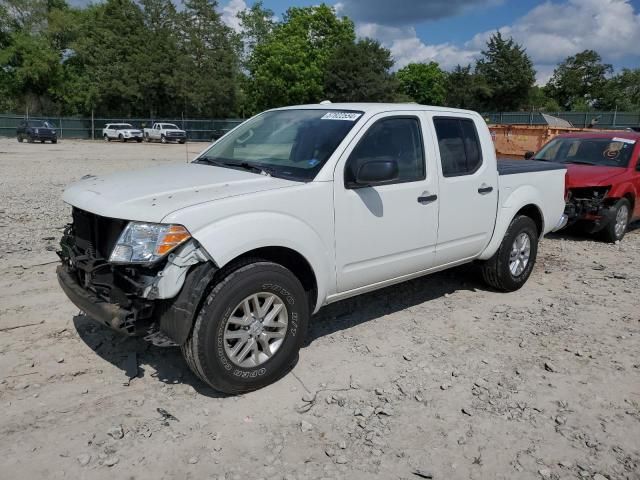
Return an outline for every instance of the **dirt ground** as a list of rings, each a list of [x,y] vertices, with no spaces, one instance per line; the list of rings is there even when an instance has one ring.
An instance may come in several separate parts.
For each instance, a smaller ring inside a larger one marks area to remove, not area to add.
[[[313,319],[309,339],[293,372],[269,388],[239,397],[224,397],[204,386],[190,373],[177,348],[153,348],[142,340],[123,338],[85,318],[64,296],[55,279],[56,244],[70,212],[60,199],[65,185],[87,174],[98,174],[190,159],[206,145],[110,144],[63,140],[58,145],[24,144],[2,137],[0,147],[0,478],[271,479],[538,479],[640,479],[640,228],[633,229],[619,246],[563,235],[544,239],[532,277],[521,291],[505,295],[485,288],[473,267],[459,268],[329,306]],[[137,378],[127,373],[133,360],[138,362]]]

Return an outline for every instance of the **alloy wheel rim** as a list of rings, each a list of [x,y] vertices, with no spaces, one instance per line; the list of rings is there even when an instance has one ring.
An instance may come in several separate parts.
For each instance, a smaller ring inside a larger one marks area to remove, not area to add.
[[[628,210],[626,205],[622,205],[618,210],[616,216],[615,226],[614,228],[616,237],[621,237],[625,231],[627,226],[628,220]]]
[[[252,368],[263,364],[273,357],[283,344],[288,328],[288,312],[283,300],[275,294],[268,292],[260,292],[248,296],[237,305],[227,320],[223,336],[223,341],[226,355],[234,365],[244,368]]]
[[[528,234],[522,231],[515,239],[512,245],[509,262],[510,273],[515,277],[520,276],[526,269],[529,263],[531,252],[531,240]]]

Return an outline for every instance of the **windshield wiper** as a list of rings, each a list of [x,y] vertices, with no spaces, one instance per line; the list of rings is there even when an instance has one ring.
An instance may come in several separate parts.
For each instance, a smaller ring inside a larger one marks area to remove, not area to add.
[[[245,162],[240,162],[222,161],[216,160],[206,157],[202,157],[195,160],[199,163],[206,163],[210,165],[217,166],[225,168],[230,168],[241,169],[268,176],[272,175],[271,171],[267,168]]]
[[[579,164],[595,166],[598,165],[598,164],[591,162],[582,161],[578,160],[572,160],[565,163]]]

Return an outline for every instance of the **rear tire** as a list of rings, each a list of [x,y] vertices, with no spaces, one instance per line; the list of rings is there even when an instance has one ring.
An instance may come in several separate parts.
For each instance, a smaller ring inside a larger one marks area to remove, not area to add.
[[[258,389],[270,384],[284,376],[295,364],[307,330],[309,310],[306,294],[300,282],[292,272],[278,264],[253,258],[229,268],[227,274],[207,296],[196,318],[192,331],[182,349],[187,364],[198,377],[216,390],[229,394],[238,394]],[[243,355],[245,347],[248,351]]]
[[[105,142],[109,142],[112,140],[108,137],[109,136],[105,134],[103,137],[103,138]]]
[[[57,144],[57,139],[52,139],[51,143],[53,144]]]
[[[141,138],[137,138],[136,141],[137,143],[141,143],[142,141],[142,139]]]
[[[614,243],[623,239],[625,235],[631,216],[631,207],[630,202],[626,199],[620,199],[614,206],[615,211],[614,213],[613,220],[602,230],[601,234],[604,240],[611,243]]]
[[[20,135],[19,136],[18,134],[17,139],[19,143],[23,143],[24,138]]]
[[[492,258],[482,264],[482,274],[486,283],[497,290],[509,292],[518,290],[525,284],[533,269],[537,256],[539,236],[535,222],[529,216],[519,215],[513,219],[498,250]]]
[[[28,143],[34,143],[34,138],[31,136],[30,135],[27,139]]]
[[[186,140],[180,140],[179,143],[181,144],[185,144],[186,142]]]

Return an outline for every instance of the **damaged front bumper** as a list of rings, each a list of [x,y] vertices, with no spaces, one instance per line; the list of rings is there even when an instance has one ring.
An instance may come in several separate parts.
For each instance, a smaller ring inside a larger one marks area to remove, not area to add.
[[[60,256],[62,263],[57,269],[58,281],[65,294],[76,306],[90,317],[116,331],[125,335],[145,335],[148,340],[164,345],[173,344],[181,345],[186,341],[202,297],[217,270],[216,266],[196,241],[190,240],[157,262],[149,264],[113,264],[106,261],[107,253],[113,245],[103,245],[106,239],[116,236],[110,231],[121,229],[123,225],[115,224],[101,217],[91,222],[100,227],[93,235],[90,231],[83,231],[81,225],[69,224],[62,238]]]
[[[574,189],[569,192],[569,197],[565,209],[565,214],[568,219],[568,225],[580,224],[587,233],[595,233],[601,230],[615,220],[615,200],[606,196],[610,187],[594,187],[592,188],[580,188]]]

